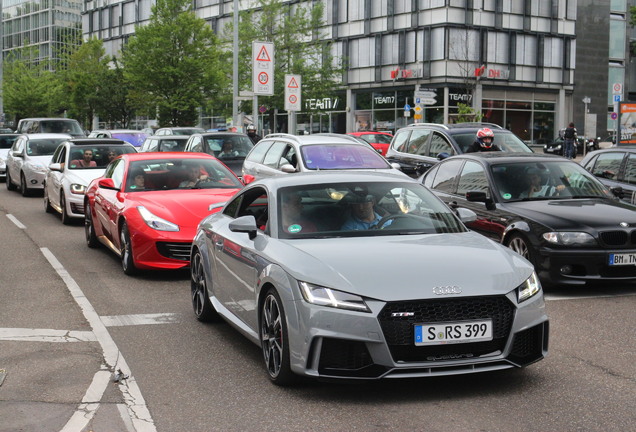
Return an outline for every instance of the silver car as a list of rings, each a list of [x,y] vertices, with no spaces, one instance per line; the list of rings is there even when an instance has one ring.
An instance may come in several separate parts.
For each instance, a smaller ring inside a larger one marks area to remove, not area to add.
[[[549,326],[541,286],[531,264],[509,249],[467,229],[462,221],[473,221],[476,213],[460,208],[453,212],[422,185],[410,179],[369,172],[319,173],[275,177],[251,183],[224,206],[221,212],[206,217],[200,224],[191,251],[191,296],[195,316],[202,321],[225,320],[261,348],[269,378],[277,385],[290,385],[299,376],[330,379],[366,379],[427,377],[499,370],[527,366],[547,355]]]
[[[355,170],[378,171],[390,172],[402,176],[402,172],[383,158],[374,148],[367,143],[354,137],[340,134],[319,134],[299,136],[287,134],[270,134],[257,143],[244,160],[242,171],[245,184],[263,178],[292,173],[303,172]]]
[[[61,142],[72,138],[72,135],[62,134],[41,134],[24,134],[19,136],[14,142],[8,153],[6,161],[6,186],[8,190],[14,190],[18,185],[23,196],[28,196],[35,190],[42,190],[44,181],[49,164],[52,158],[53,153]]]

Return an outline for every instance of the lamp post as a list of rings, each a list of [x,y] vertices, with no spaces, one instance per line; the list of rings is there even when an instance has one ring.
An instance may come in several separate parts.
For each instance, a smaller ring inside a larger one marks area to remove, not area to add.
[[[239,94],[238,85],[238,60],[239,42],[238,38],[239,14],[239,0],[234,0],[233,3],[233,75],[233,94],[232,117],[233,126],[238,127],[239,120],[238,117],[238,98]]]

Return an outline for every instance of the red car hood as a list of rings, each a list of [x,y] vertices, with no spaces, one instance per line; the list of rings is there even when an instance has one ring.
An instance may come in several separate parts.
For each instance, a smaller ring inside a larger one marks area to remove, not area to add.
[[[196,228],[201,219],[220,210],[222,206],[217,204],[226,202],[240,189],[190,189],[186,190],[157,191],[141,192],[135,192],[133,200],[134,202],[131,207],[143,206],[148,210],[157,216],[177,224],[182,227],[189,227]]]

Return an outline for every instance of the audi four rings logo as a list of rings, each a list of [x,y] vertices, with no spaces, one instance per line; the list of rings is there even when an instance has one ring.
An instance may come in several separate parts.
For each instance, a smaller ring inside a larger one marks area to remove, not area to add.
[[[449,295],[460,294],[462,293],[462,289],[460,287],[456,286],[439,286],[433,288],[433,293],[437,295]]]

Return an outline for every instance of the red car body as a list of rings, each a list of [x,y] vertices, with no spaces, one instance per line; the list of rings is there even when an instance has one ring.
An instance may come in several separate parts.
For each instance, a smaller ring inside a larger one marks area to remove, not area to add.
[[[101,243],[121,257],[124,272],[131,275],[138,269],[178,269],[190,266],[190,248],[199,223],[205,217],[220,210],[223,204],[244,186],[228,167],[212,156],[201,153],[139,153],[123,155],[108,166],[103,177],[93,180],[88,186],[85,197],[85,230],[87,245],[95,248]],[[183,184],[188,181],[188,173],[190,169],[200,170],[200,179],[195,186]],[[143,168],[146,185],[144,190],[130,184]]]
[[[372,147],[379,151],[382,156],[385,156],[393,136],[389,133],[381,132],[368,132],[353,132],[348,134],[362,139],[372,145]]]

